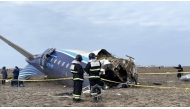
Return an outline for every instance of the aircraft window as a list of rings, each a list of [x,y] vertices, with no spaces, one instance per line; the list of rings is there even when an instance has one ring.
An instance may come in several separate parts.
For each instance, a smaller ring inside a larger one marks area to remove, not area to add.
[[[53,58],[52,58],[50,62],[54,61],[53,60]]]
[[[59,61],[58,64],[59,65],[61,61]]]
[[[64,66],[65,62],[64,63],[63,61],[62,66]]]
[[[54,63],[56,63],[57,59],[55,59]]]
[[[69,62],[66,66],[66,69],[69,65]]]

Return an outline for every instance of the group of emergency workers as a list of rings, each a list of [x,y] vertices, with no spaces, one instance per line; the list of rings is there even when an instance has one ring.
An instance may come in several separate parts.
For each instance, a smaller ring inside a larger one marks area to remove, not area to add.
[[[2,68],[1,75],[2,73],[2,85],[5,85],[5,79],[9,78],[8,77],[7,70],[5,66]],[[19,71],[19,69],[16,65],[15,68],[12,73],[13,73],[13,79],[18,79],[20,69]],[[11,86],[13,86],[18,83],[14,81],[11,81]]]
[[[89,73],[90,88],[91,90],[91,87],[97,84],[97,85],[102,86],[103,86],[104,83],[101,81],[100,76],[101,65],[100,61],[97,60],[95,55],[94,53],[90,53],[89,56],[89,61],[84,69],[82,67],[80,63],[83,61],[81,60],[83,60],[81,55],[79,53],[76,57],[75,60],[72,61],[72,64],[70,68],[71,72],[73,75],[73,79],[74,83],[73,88],[74,86],[73,91],[73,100],[74,102],[78,102],[85,101],[81,99],[82,86],[84,78],[84,73],[85,71],[88,75]],[[95,95],[96,94],[98,93],[91,91],[91,96]]]

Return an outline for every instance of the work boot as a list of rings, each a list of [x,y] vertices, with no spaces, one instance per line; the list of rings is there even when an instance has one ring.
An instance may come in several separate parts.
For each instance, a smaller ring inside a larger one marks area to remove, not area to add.
[[[83,102],[85,100],[81,99],[76,100],[79,102]]]
[[[85,100],[81,99],[77,99],[73,98],[73,101],[76,103],[83,102]]]

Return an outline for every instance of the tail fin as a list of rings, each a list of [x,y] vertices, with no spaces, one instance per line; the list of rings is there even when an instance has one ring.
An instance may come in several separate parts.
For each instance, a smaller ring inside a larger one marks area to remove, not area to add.
[[[30,53],[17,45],[7,39],[0,35],[0,39],[1,39],[5,42],[16,50],[27,58],[33,58],[34,60],[35,56]]]

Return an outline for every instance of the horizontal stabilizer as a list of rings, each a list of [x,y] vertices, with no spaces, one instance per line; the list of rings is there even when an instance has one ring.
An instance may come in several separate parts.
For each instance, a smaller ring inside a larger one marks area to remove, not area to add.
[[[19,76],[18,79],[21,80],[26,80],[31,78],[32,77],[36,77],[44,75],[43,73],[31,65],[29,65],[31,64],[27,65],[24,69],[19,72]]]
[[[27,58],[33,58],[34,60],[35,56],[30,53],[17,45],[13,43],[7,39],[0,35],[0,39],[1,39],[5,42],[16,50]]]

